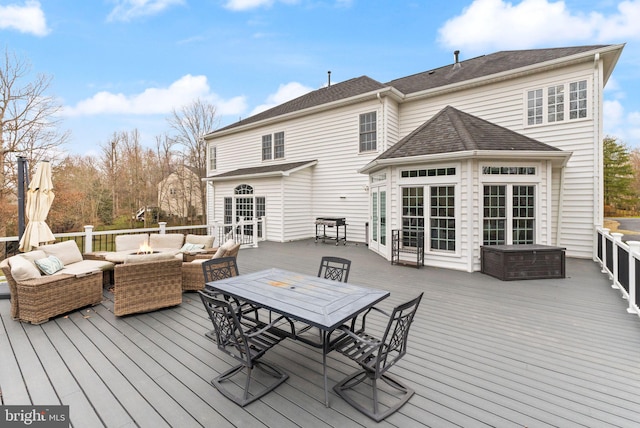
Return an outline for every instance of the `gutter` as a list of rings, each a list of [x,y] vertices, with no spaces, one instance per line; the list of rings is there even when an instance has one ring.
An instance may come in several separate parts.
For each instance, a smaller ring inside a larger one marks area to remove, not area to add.
[[[470,158],[477,159],[508,160],[513,161],[515,157],[518,160],[551,160],[555,167],[565,167],[573,152],[567,151],[516,151],[494,150],[470,150],[465,151],[398,158],[381,159],[377,159],[369,163],[356,172],[366,174],[371,173],[388,166],[407,165],[414,164],[467,159]]]

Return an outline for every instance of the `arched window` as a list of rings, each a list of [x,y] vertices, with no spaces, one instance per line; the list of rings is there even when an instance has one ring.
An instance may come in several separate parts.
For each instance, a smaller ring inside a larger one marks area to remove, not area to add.
[[[245,184],[241,184],[234,189],[234,194],[237,195],[252,195],[253,193],[253,187],[249,185]]]

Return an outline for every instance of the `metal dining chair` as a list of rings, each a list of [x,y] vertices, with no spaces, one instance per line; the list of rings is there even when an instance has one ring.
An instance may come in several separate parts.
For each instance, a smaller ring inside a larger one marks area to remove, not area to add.
[[[348,278],[351,264],[350,260],[343,258],[331,256],[323,256],[317,276],[328,279],[341,282],[348,282]]]
[[[413,390],[388,374],[386,372],[406,354],[409,331],[423,294],[422,292],[418,297],[396,307],[390,315],[381,309],[374,307],[366,311],[361,318],[361,326],[355,330],[357,319],[352,320],[351,328],[343,326],[338,329],[344,334],[332,344],[332,349],[340,353],[360,365],[361,369],[345,378],[334,386],[334,391],[352,406],[369,417],[379,422],[396,411],[406,403],[413,394]],[[379,338],[367,332],[366,327],[366,318],[372,310],[382,314],[388,317],[388,323],[383,335]],[[379,388],[378,380],[383,381],[392,388],[392,393],[387,394]]]
[[[211,381],[212,385],[226,397],[243,407],[270,392],[286,380],[289,376],[276,366],[259,360],[267,351],[284,339],[267,331],[285,317],[279,317],[269,324],[256,324],[250,325],[247,320],[240,321],[239,314],[229,301],[220,298],[216,295],[206,290],[198,292],[213,324],[217,345],[219,349],[241,363],[216,377]],[[235,375],[246,371],[244,383],[236,384],[231,380]],[[259,380],[253,378],[254,368],[258,368],[268,376],[261,376]]]
[[[237,264],[236,257],[223,257],[219,258],[206,260],[202,264],[202,268],[204,277],[205,289],[207,288],[206,283],[220,280],[240,275],[239,274],[239,270]],[[215,331],[212,330],[204,334],[209,338],[215,341],[216,337]],[[207,289],[209,294],[215,295],[217,297],[223,297],[221,293],[218,293],[210,289]],[[235,309],[242,305],[241,302],[235,302]]]

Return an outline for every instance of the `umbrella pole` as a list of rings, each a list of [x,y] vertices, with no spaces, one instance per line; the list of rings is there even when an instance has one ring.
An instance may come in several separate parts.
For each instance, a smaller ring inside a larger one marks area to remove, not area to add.
[[[18,236],[19,240],[21,239],[25,229],[25,189],[27,188],[28,184],[27,159],[20,156],[17,158],[18,162],[18,231]]]

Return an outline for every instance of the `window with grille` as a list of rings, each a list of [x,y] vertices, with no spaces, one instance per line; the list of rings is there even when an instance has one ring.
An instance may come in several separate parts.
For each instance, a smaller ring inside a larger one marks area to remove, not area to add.
[[[484,187],[483,198],[484,202],[483,213],[483,245],[501,245],[506,243],[506,232],[505,228],[506,222],[506,186],[502,185],[488,185]]]
[[[529,186],[513,186],[512,206],[513,220],[512,218],[513,234],[512,244],[534,244],[535,204],[535,186],[527,185]]]
[[[537,89],[535,90],[528,91],[527,100],[527,111],[528,125],[541,124],[543,119],[543,93],[542,89]]]
[[[455,199],[454,186],[431,186],[430,219],[430,248],[433,250],[440,250],[455,251],[456,230],[455,225]]]
[[[272,137],[269,133],[269,135],[266,135],[262,136],[262,160],[271,160],[272,158]]]
[[[526,92],[526,121],[527,125],[536,125],[548,123],[555,123],[570,120],[584,119],[588,117],[588,106],[589,100],[587,79],[578,81],[548,86],[544,92],[542,88],[531,89]]]
[[[485,185],[483,191],[483,245],[526,244],[535,244],[535,197],[536,185]],[[511,227],[507,228],[510,223]]]
[[[377,125],[376,112],[367,113],[361,114],[359,118],[359,152],[375,151],[377,148]]]
[[[417,232],[424,231],[424,187],[406,187],[402,189],[403,195],[402,210],[402,221],[403,237],[402,235],[403,246],[410,247],[417,247]]]

